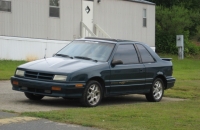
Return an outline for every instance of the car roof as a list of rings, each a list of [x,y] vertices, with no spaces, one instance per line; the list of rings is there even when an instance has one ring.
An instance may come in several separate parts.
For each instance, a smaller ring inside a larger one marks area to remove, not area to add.
[[[77,41],[88,41],[101,42],[114,43],[114,44],[123,43],[135,43],[136,41],[127,40],[115,39],[105,38],[91,37],[85,37],[85,38],[74,40]]]
[[[152,54],[155,59],[159,60],[160,58],[150,47],[150,46],[144,43],[136,41],[127,40],[113,39],[105,38],[91,37],[86,37],[84,38],[83,38],[75,40],[76,41],[84,41],[99,42],[113,43],[116,44],[127,44],[127,43],[129,44],[133,44],[138,43],[144,45],[148,51]]]

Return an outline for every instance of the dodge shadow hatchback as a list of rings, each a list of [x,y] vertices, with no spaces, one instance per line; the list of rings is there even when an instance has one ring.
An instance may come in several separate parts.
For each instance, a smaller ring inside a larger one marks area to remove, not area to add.
[[[41,100],[44,96],[57,97],[61,97],[65,99],[72,98],[78,98],[84,106],[91,107],[97,106],[104,97],[121,95],[132,94],[144,94],[149,102],[159,102],[162,98],[165,90],[174,86],[175,78],[172,76],[173,72],[173,66],[170,58],[161,59],[148,45],[139,42],[124,40],[107,39],[97,38],[85,38],[83,39],[78,39],[73,41],[58,52],[52,57],[34,61],[18,66],[16,70],[15,75],[11,77],[12,89],[18,91],[24,92],[26,97],[31,100]]]

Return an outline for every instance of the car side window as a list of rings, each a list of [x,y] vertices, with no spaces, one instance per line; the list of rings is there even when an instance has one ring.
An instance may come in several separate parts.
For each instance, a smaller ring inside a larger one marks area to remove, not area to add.
[[[114,59],[115,60],[120,60],[124,63],[122,64],[134,64],[139,63],[138,55],[137,55],[135,47],[132,45],[119,45],[115,54]]]
[[[142,61],[144,63],[152,63],[156,61],[154,59],[144,46],[140,44],[136,44],[141,55]]]

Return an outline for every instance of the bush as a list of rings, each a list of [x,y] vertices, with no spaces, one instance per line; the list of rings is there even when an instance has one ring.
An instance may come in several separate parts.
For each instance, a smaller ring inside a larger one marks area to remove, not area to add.
[[[189,43],[185,43],[185,46],[184,53],[186,57],[194,56],[195,55],[200,54],[200,47],[199,47],[191,42],[187,42]]]
[[[192,27],[194,23],[192,22],[191,17],[193,18],[194,17],[199,16],[199,14],[191,12],[191,11],[183,7],[179,6],[173,6],[170,8],[163,7],[161,6],[157,6],[156,9],[156,52],[161,53],[167,53],[174,54],[178,54],[178,49],[176,46],[176,35],[180,35],[180,34],[184,35],[184,41],[185,51],[184,49],[185,56],[187,56],[196,55],[200,53],[200,50],[198,46],[192,43],[189,39],[190,35],[191,35],[189,29],[190,28]]]

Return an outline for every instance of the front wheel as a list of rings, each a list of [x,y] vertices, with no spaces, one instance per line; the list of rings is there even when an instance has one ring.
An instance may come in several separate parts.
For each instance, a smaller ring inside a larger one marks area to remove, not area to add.
[[[155,79],[150,90],[150,93],[149,93],[145,95],[147,100],[151,102],[158,102],[162,99],[164,92],[164,85],[162,79],[158,78],[156,79]]]
[[[24,93],[27,98],[31,100],[40,100],[45,96],[40,95],[36,95],[31,93],[25,93],[27,92]]]
[[[82,97],[81,100],[81,102],[84,106],[89,107],[93,107],[97,106],[100,102],[102,98],[102,88],[100,83],[96,81],[89,81],[88,84],[87,84]]]

